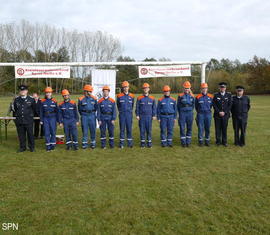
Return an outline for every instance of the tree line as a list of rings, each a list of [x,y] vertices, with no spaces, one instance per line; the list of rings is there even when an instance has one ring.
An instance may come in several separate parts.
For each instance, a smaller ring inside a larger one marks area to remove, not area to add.
[[[136,61],[135,59],[127,56],[122,56],[123,47],[119,39],[108,33],[99,31],[93,32],[88,31],[80,32],[76,30],[68,30],[64,28],[59,29],[46,24],[33,24],[27,21],[23,20],[17,23],[0,24],[0,62],[69,62],[90,61]],[[208,62],[206,70],[206,78],[211,92],[216,91],[218,82],[224,81],[228,83],[228,89],[233,90],[236,85],[245,85],[247,93],[254,94],[270,94],[270,62],[265,58],[260,58],[255,56],[248,62],[242,63],[238,60],[223,59],[219,60],[213,58]],[[194,93],[199,92],[201,71],[200,66],[192,65],[192,77],[162,78],[158,78],[138,79],[138,66],[120,66],[112,67],[118,70],[117,75],[117,84],[119,88],[122,81],[126,80],[130,81],[132,91],[136,93],[141,92],[141,85],[145,82],[150,83],[152,92],[157,93],[161,92],[163,85],[169,84],[174,92],[181,92],[181,85],[185,80],[189,80],[192,84]],[[31,84],[30,89],[40,92],[46,86],[52,86],[57,93],[64,87],[70,89],[73,93],[80,92],[82,87],[85,83],[91,83],[91,68],[87,67],[72,67],[71,75],[72,79],[34,79],[20,80],[19,83]],[[14,93],[14,67],[0,67],[0,94]],[[145,58],[144,61],[170,61],[170,58]],[[112,68],[104,66],[98,68]]]

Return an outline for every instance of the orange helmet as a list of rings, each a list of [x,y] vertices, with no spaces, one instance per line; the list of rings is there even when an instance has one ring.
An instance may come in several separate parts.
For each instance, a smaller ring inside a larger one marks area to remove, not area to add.
[[[68,90],[67,89],[63,89],[61,93],[63,95],[61,96],[69,95],[70,94]]]
[[[185,81],[183,84],[183,87],[186,88],[191,88],[191,85],[189,81]]]
[[[171,88],[167,85],[166,84],[163,88],[163,92],[171,91]]]
[[[86,84],[83,88],[84,91],[92,92],[93,91],[93,87],[92,86],[87,84],[87,86]]]
[[[206,83],[201,83],[201,88],[208,88],[208,84]]]
[[[150,85],[148,83],[144,83],[142,87],[143,88],[150,88]]]
[[[109,90],[110,92],[110,87],[108,86],[103,86],[102,91],[105,90]]]
[[[44,91],[46,93],[52,93],[53,91],[51,87],[46,87]]]
[[[123,81],[125,82],[122,82],[122,88],[125,87],[129,86],[129,83],[127,81]]]

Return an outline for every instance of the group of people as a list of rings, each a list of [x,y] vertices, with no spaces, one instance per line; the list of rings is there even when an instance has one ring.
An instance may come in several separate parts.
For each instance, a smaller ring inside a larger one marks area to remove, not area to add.
[[[207,83],[201,83],[201,93],[195,97],[191,90],[191,85],[189,81],[183,82],[183,92],[179,94],[177,100],[171,96],[171,88],[167,85],[163,87],[163,96],[157,100],[150,93],[150,86],[147,82],[142,85],[143,94],[137,98],[135,105],[135,96],[129,90],[129,84],[126,80],[122,84],[122,92],[117,95],[116,101],[110,97],[110,87],[106,86],[103,87],[103,97],[98,100],[93,94],[93,88],[90,84],[83,87],[84,95],[79,98],[77,103],[70,98],[70,92],[66,89],[62,90],[63,101],[59,103],[52,96],[53,91],[51,87],[45,88],[45,97],[42,99],[38,99],[36,94],[29,96],[27,86],[23,85],[19,85],[20,95],[14,99],[12,107],[14,113],[16,126],[20,144],[19,152],[26,152],[26,139],[28,139],[28,147],[32,153],[35,149],[35,144],[33,130],[34,117],[39,116],[40,120],[36,121],[36,127],[41,124],[45,139],[46,151],[51,151],[55,149],[57,124],[64,129],[67,150],[78,150],[79,147],[77,126],[81,123],[82,133],[82,148],[85,149],[89,147],[93,149],[96,147],[96,130],[98,122],[100,133],[101,148],[105,149],[107,140],[106,134],[108,131],[109,147],[113,149],[115,145],[114,136],[114,129],[118,109],[120,131],[119,148],[124,148],[126,140],[129,148],[133,148],[133,137],[132,133],[133,115],[134,105],[136,118],[139,122],[140,136],[140,144],[141,148],[152,148],[152,120],[158,120],[160,127],[160,139],[162,147],[173,147],[173,130],[178,115],[178,121],[180,128],[180,139],[182,147],[190,147],[192,135],[193,114],[195,109],[197,113],[196,117],[196,121],[198,128],[198,142],[199,146],[210,146],[210,130],[212,115],[212,107],[214,111],[216,145],[223,145],[227,148],[227,128],[230,115],[232,114],[234,133],[234,144],[241,147],[245,145],[245,137],[250,101],[248,96],[244,95],[244,86],[236,86],[236,95],[232,96],[229,92],[226,91],[227,84],[224,82],[219,83],[219,91],[212,96],[208,91],[208,87]],[[34,134],[37,137],[38,130]]]

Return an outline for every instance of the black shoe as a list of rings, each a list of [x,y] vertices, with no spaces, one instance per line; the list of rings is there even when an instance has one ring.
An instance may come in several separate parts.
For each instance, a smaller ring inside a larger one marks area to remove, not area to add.
[[[151,145],[147,145],[147,148],[152,148],[152,146]]]
[[[186,147],[186,144],[182,143],[181,144],[182,147]]]
[[[161,145],[162,148],[163,146],[163,148],[167,146],[165,145]]]
[[[71,150],[72,147],[70,146],[66,146],[66,150]]]
[[[168,147],[173,147],[172,144],[168,144]]]
[[[186,147],[190,147],[190,144],[186,144]]]
[[[201,147],[203,146],[203,143],[199,142],[198,146]]]
[[[220,143],[216,143],[217,147],[218,146],[222,145]]]
[[[102,149],[106,149],[106,147],[101,147]]]
[[[110,149],[113,149],[114,147],[115,146],[110,146]]]
[[[30,148],[29,151],[31,152],[35,152],[35,149],[34,148]]]
[[[27,150],[25,149],[21,149],[17,150],[17,153],[25,152]]]
[[[127,147],[132,148],[133,148],[133,145]]]
[[[209,147],[210,146],[209,142],[205,142],[205,146]]]
[[[223,144],[224,147],[228,147],[228,144],[227,143],[223,143]]]
[[[73,146],[74,151],[77,151],[78,150],[78,146]]]
[[[95,146],[93,145],[90,146],[91,149],[95,149]]]
[[[125,147],[122,145],[120,145],[119,148],[122,149]]]

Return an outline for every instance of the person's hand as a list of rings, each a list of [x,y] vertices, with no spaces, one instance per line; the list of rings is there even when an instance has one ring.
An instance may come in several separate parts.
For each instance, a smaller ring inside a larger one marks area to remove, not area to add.
[[[76,122],[77,127],[79,124],[79,122]]]
[[[156,116],[155,116],[151,119],[156,120],[157,120]]]
[[[100,121],[97,123],[100,125],[103,123]]]
[[[140,117],[138,116],[135,117],[137,118],[135,119],[140,120]]]
[[[110,122],[114,125],[115,124],[115,120],[113,120]]]
[[[160,120],[157,121],[160,123]]]
[[[59,125],[62,129],[63,125],[61,122]]]
[[[174,119],[174,124],[176,121],[176,119]]]
[[[41,125],[43,125],[43,122],[40,122]]]
[[[222,118],[225,114],[224,112],[219,112],[219,114]]]

